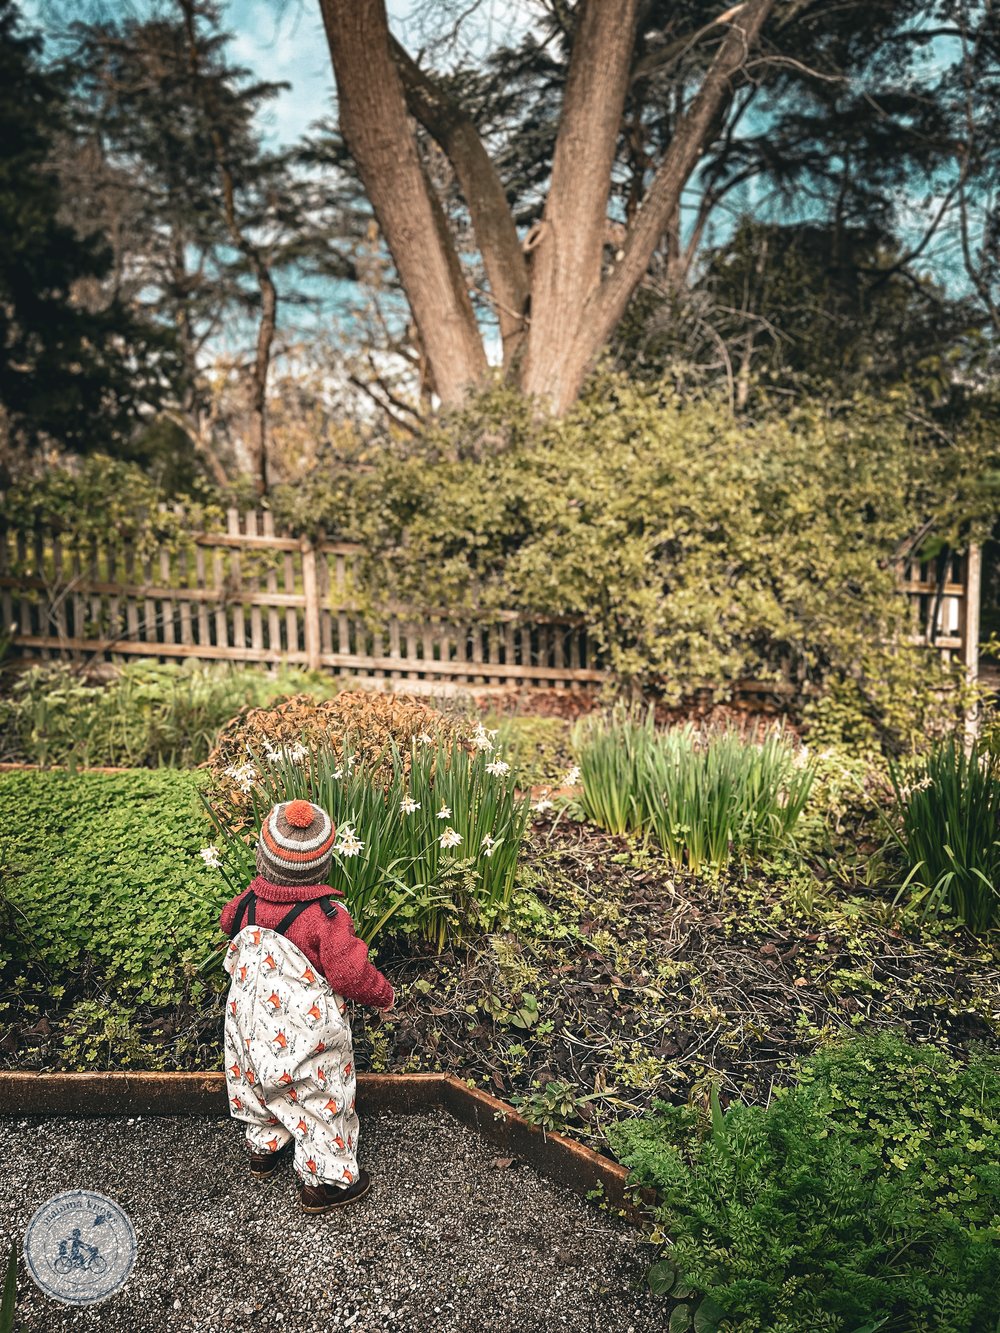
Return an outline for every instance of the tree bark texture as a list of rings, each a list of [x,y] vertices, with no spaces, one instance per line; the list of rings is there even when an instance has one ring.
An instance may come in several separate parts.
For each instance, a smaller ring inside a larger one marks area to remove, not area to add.
[[[431,370],[437,395],[446,406],[460,402],[470,387],[483,379],[488,364],[460,264],[449,237],[443,212],[423,168],[408,113],[401,79],[392,56],[384,0],[319,0],[336,77],[341,131],[355,162],[407,296]]]
[[[501,333],[504,366],[510,366],[515,359],[525,327],[529,289],[528,267],[501,181],[472,120],[460,105],[444,93],[421,69],[398,42],[392,41],[392,52],[402,80],[409,110],[439,145],[451,163],[466,202],[483,261]]]
[[[426,129],[449,158],[468,207],[501,326],[506,366],[516,361],[520,386],[560,414],[570,407],[647,271],[655,250],[679,214],[681,195],[732,96],[735,80],[776,0],[743,0],[693,36],[725,30],[699,91],[681,118],[647,193],[628,220],[615,263],[603,274],[611,178],[627,91],[637,76],[634,51],[639,0],[581,0],[543,218],[520,244],[501,182],[470,117],[389,36],[384,0],[320,0],[336,75],[342,129],[408,297],[438,395],[445,404],[457,402],[484,376],[487,360],[440,204],[423,168],[407,109]]]
[[[560,411],[575,397],[583,377],[566,359],[565,350],[574,343],[583,309],[600,283],[611,173],[627,90],[635,37],[637,0],[584,0],[574,39],[553,161],[551,180],[537,245],[532,252],[531,316],[522,382],[525,391],[547,399]]]

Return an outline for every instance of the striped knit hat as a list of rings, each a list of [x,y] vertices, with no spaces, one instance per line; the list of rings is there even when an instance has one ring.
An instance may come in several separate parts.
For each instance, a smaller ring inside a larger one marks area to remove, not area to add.
[[[335,829],[328,814],[319,807],[305,800],[299,799],[275,805],[262,825],[257,847],[257,867],[259,874],[272,883],[287,886],[309,886],[326,883],[329,878]]]

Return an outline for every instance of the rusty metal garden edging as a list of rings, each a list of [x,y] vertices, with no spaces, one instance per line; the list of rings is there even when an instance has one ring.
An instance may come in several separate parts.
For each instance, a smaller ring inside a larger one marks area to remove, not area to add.
[[[638,1223],[644,1216],[627,1184],[627,1170],[614,1161],[558,1133],[546,1132],[528,1122],[510,1105],[448,1074],[360,1074],[357,1080],[359,1110],[365,1113],[392,1112],[405,1115],[438,1106],[512,1157],[524,1162],[546,1177],[584,1196],[597,1191],[601,1201]],[[0,1117],[55,1116],[228,1115],[224,1075],[220,1072],[68,1072],[0,1071]]]

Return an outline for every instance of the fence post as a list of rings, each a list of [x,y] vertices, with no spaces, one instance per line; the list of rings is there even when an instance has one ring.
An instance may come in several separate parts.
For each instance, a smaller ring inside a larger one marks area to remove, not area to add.
[[[961,606],[960,632],[962,641],[961,656],[969,679],[973,684],[978,680],[979,668],[979,647],[982,583],[982,548],[978,545],[971,543],[965,557],[965,588]],[[980,709],[974,708],[966,717],[966,735],[969,742],[974,741],[979,733]]]
[[[320,654],[320,612],[316,557],[314,546],[308,538],[303,536],[301,540],[303,587],[305,602],[305,647],[308,669],[317,670],[321,667]]]

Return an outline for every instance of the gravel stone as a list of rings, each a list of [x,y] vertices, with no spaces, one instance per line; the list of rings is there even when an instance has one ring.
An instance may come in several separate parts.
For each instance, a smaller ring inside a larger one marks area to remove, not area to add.
[[[268,1182],[256,1182],[247,1173],[243,1136],[231,1121],[212,1118],[50,1119],[0,1120],[0,1240],[13,1237],[20,1251],[25,1227],[36,1208],[57,1193],[78,1187],[98,1190],[118,1202],[131,1216],[140,1245],[137,1264],[124,1291],[93,1307],[65,1307],[43,1296],[19,1262],[17,1326],[28,1333],[97,1328],[113,1333],[159,1330],[293,1329],[298,1333],[349,1329],[356,1333],[590,1333],[651,1333],[664,1327],[663,1306],[648,1294],[643,1275],[653,1253],[635,1230],[522,1165],[496,1166],[497,1150],[441,1111],[409,1116],[372,1116],[362,1122],[361,1161],[374,1177],[369,1197],[340,1213],[311,1218],[299,1211],[290,1163]]]

